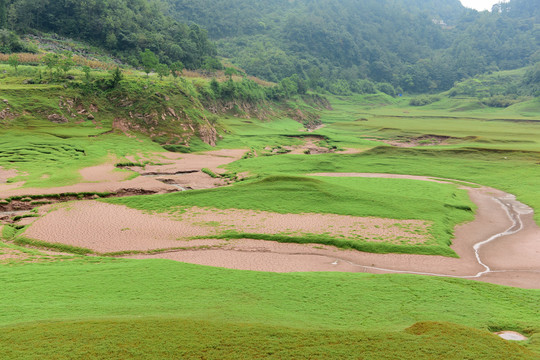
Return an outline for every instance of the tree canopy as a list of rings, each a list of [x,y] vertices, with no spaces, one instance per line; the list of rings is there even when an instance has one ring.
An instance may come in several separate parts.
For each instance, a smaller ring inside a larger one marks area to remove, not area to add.
[[[498,70],[512,69],[533,64],[539,56],[539,37],[534,14],[538,12],[537,0],[513,0],[499,11],[479,12],[464,8],[458,0],[268,0],[264,1],[242,0],[168,0],[171,9],[170,13],[177,18],[197,22],[208,29],[210,38],[216,40],[219,52],[250,73],[272,81],[277,81],[296,74],[313,85],[337,92],[345,92],[360,86],[356,83],[361,79],[391,84],[406,91],[415,92],[441,91],[451,88],[455,82],[477,74]]]
[[[6,27],[19,33],[48,32],[83,40],[97,46],[103,47],[124,60],[134,63],[138,62],[138,54],[146,49],[153,51],[164,64],[180,61],[188,68],[199,68],[207,56],[215,56],[216,52],[214,46],[208,39],[206,31],[195,24],[189,25],[173,19],[165,14],[166,6],[158,0],[0,0],[0,26],[2,22],[2,9],[6,9]]]

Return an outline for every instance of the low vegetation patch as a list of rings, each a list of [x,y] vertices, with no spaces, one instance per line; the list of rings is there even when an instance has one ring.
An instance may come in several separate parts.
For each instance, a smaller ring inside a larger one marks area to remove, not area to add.
[[[69,245],[58,243],[52,243],[28,238],[20,236],[22,237],[17,237],[12,240],[14,244],[22,246],[28,246],[41,249],[51,250],[80,255],[87,255],[95,253],[92,250],[84,248]]]
[[[123,359],[140,357],[166,359],[185,359],[198,358],[203,354],[205,359],[287,359],[333,358],[346,359],[423,359],[430,360],[436,357],[459,360],[466,358],[474,354],[475,359],[492,360],[496,359],[515,360],[535,359],[535,355],[515,343],[507,342],[487,332],[449,323],[430,322],[418,323],[403,331],[368,331],[320,330],[209,321],[180,318],[132,318],[77,321],[47,322],[4,327],[0,337],[0,351],[8,358],[24,358],[29,355],[33,357],[63,359],[81,358],[90,359]]]

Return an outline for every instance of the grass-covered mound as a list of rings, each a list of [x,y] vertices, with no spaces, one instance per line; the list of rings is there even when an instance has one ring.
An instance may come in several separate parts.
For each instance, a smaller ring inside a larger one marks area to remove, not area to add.
[[[503,190],[516,195],[519,200],[536,209],[540,209],[540,194],[537,190],[540,176],[540,152],[466,148],[458,149],[406,149],[381,146],[359,154],[324,154],[315,156],[291,155],[252,158],[230,164],[229,169],[239,172],[248,171],[257,174],[302,174],[318,172],[366,172],[420,175],[447,178],[473,182]],[[536,221],[540,223],[540,211],[535,214]]]
[[[473,219],[472,204],[464,190],[459,190],[453,185],[401,179],[346,178],[320,177],[270,176],[261,180],[229,187],[192,192],[173,193],[148,197],[135,197],[111,199],[105,201],[117,204],[121,204],[143,210],[165,213],[178,211],[191,206],[199,206],[225,209],[230,208],[260,210],[282,213],[321,213],[360,216],[370,216],[394,219],[414,219],[425,220],[433,226],[428,227],[430,235],[425,243],[420,245],[390,245],[383,243],[361,243],[361,241],[336,240],[323,236],[300,238],[268,236],[259,237],[273,240],[301,242],[315,242],[373,252],[402,252],[449,255],[456,255],[447,247],[451,242],[454,225]],[[228,234],[229,237],[254,237],[254,234]]]
[[[171,359],[253,359],[257,358],[278,359],[312,359],[316,358],[363,359],[431,359],[443,357],[447,359],[463,359],[468,358],[492,360],[534,359],[536,355],[515,343],[505,341],[485,331],[447,323],[429,322],[415,324],[404,331],[361,331],[296,329],[287,327],[206,321],[176,318],[135,318],[124,319],[31,323],[0,328],[0,350],[6,358],[28,359],[32,358],[49,359],[131,359],[136,358]]]
[[[187,356],[206,347],[213,357],[225,356],[237,346],[247,354],[257,354],[257,348],[282,356],[306,353],[315,357],[322,356],[310,351],[321,351],[327,358],[350,351],[373,351],[372,358],[384,358],[385,348],[395,352],[395,358],[430,358],[430,349],[439,354],[460,343],[453,351],[461,358],[504,358],[514,352],[526,359],[528,354],[487,334],[486,330],[514,330],[528,335],[530,349],[538,349],[538,334],[540,327],[537,306],[540,300],[540,291],[519,289],[457,279],[414,276],[335,273],[300,273],[278,274],[221,269],[161,260],[104,260],[100,264],[77,260],[55,263],[4,267],[0,277],[3,288],[0,297],[3,308],[0,318],[0,340],[4,357],[7,352],[23,359],[26,350],[28,359],[35,354],[78,354],[91,356],[109,350],[113,356],[127,358],[148,352],[168,356],[164,351]],[[414,326],[405,332],[406,328],[423,321],[449,322],[482,330],[478,331],[450,325],[427,324]],[[320,348],[307,349],[318,343]]]

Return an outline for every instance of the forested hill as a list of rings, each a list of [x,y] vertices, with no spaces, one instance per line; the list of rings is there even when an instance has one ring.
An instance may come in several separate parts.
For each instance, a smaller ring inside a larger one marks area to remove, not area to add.
[[[0,27],[21,34],[47,32],[82,40],[107,50],[127,62],[134,64],[138,63],[139,52],[149,49],[158,54],[162,62],[167,63],[182,61],[187,68],[199,68],[206,57],[215,55],[215,48],[208,38],[205,30],[196,25],[189,26],[164,14],[165,4],[160,0],[0,0]],[[2,42],[2,52],[10,51]]]
[[[321,87],[338,94],[361,89],[366,83],[360,79],[390,83],[395,87],[411,92],[439,91],[449,89],[455,82],[480,73],[529,66],[540,60],[538,28],[535,19],[527,9],[538,8],[537,0],[512,0],[500,11],[478,12],[464,8],[458,0],[216,0],[168,0],[170,14],[180,19],[193,21],[208,29],[210,38],[216,40],[219,54],[227,57],[250,73],[274,81],[296,74],[307,80],[311,87]]]

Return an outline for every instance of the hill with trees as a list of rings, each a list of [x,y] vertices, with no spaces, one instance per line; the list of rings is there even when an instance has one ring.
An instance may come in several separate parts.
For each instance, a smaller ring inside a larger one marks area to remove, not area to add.
[[[495,8],[493,12],[479,12],[464,8],[458,0],[449,1],[437,0],[424,1],[412,0],[299,0],[295,1],[279,0],[260,1],[240,0],[168,0],[170,14],[176,18],[196,22],[208,29],[210,38],[216,41],[219,53],[252,74],[274,81],[296,74],[314,89],[320,88],[338,94],[365,91],[367,81],[390,84],[397,90],[417,93],[447,90],[456,82],[478,74],[527,66],[539,61],[539,41],[534,0],[514,0]]]
[[[52,33],[81,40],[104,49],[131,65],[139,65],[139,53],[147,49],[157,54],[162,62],[168,64],[180,61],[189,69],[201,68],[206,58],[215,56],[216,52],[215,47],[208,39],[206,31],[195,24],[189,25],[173,19],[164,12],[164,4],[158,0],[91,0],[87,1],[69,0],[62,1],[50,0],[0,0],[0,25],[4,35],[0,34],[0,40],[4,52],[20,51],[16,41],[8,41],[10,36],[8,30],[21,34],[29,34]],[[2,38],[9,38],[3,42]]]

